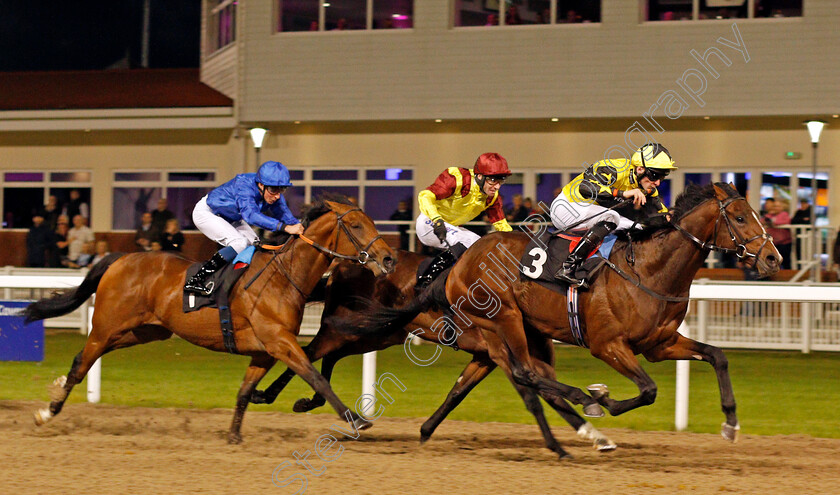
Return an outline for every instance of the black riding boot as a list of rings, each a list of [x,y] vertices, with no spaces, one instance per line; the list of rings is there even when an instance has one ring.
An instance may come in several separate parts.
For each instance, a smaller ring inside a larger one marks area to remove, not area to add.
[[[584,235],[579,243],[566,259],[560,269],[555,274],[556,279],[574,286],[588,288],[588,284],[584,280],[576,279],[576,273],[588,256],[608,234],[612,232],[618,226],[612,222],[607,221],[603,221],[598,223],[594,226]]]
[[[466,247],[462,243],[457,243],[448,250],[442,252],[435,257],[423,273],[418,278],[415,288],[417,290],[425,288],[429,285],[443,272],[454,265],[460,256],[466,251]]]
[[[205,285],[207,278],[221,268],[225,266],[228,262],[218,251],[206,262],[199,268],[198,272],[194,275],[185,283],[184,290],[206,296],[208,296],[212,293],[213,287],[206,287]]]

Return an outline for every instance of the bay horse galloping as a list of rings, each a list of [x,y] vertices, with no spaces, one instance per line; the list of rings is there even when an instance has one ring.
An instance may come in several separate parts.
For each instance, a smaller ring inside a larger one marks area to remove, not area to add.
[[[778,272],[782,258],[753,210],[731,185],[719,183],[701,187],[690,185],[677,199],[670,224],[662,229],[643,233],[644,238],[617,242],[609,258],[610,270],[604,269],[587,292],[580,292],[579,309],[587,333],[583,337],[583,344],[597,357],[634,382],[640,391],[638,396],[624,400],[612,399],[606,385],[590,386],[591,395],[614,416],[655,401],[657,386],[635,358],[639,353],[650,361],[698,359],[708,362],[714,367],[718,381],[722,407],[726,420],[722,427],[723,437],[735,442],[739,429],[735,401],[724,353],[718,348],[682,336],[677,331],[687,312],[689,288],[694,277],[711,250],[735,254],[765,276]],[[519,276],[520,262],[530,239],[525,233],[493,233],[476,242],[461,258],[446,278],[435,281],[426,292],[402,309],[380,308],[359,321],[345,321],[345,331],[355,333],[388,332],[405,324],[432,305],[454,308],[483,332],[490,357],[496,363],[509,365],[517,382],[542,394],[558,394],[574,403],[586,403],[590,396],[581,390],[543,377],[531,352],[533,339],[551,338],[572,344],[577,343],[570,327],[565,296]]]
[[[228,439],[232,443],[239,443],[242,418],[252,393],[258,383],[277,360],[283,361],[331,404],[342,418],[361,428],[371,426],[344,405],[309,361],[297,341],[305,300],[335,257],[351,259],[366,266],[377,275],[393,271],[396,255],[378,233],[372,221],[361,209],[336,197],[335,201],[319,200],[306,212],[303,224],[306,228],[302,238],[290,240],[283,252],[255,252],[250,266],[232,290],[230,307],[237,353],[252,357],[237,397],[236,408]],[[171,337],[173,333],[194,344],[216,351],[226,351],[217,308],[204,308],[187,314],[182,311],[183,288],[186,270],[193,262],[178,256],[161,251],[108,256],[89,272],[81,286],[71,291],[32,303],[25,311],[27,322],[66,314],[78,307],[93,293],[97,294],[91,332],[83,349],[75,358],[67,376],[57,379],[52,391],[50,407],[36,412],[36,423],[43,424],[60,411],[73,387],[81,381],[98,358],[113,350]]]
[[[380,350],[396,345],[404,345],[407,354],[416,365],[430,365],[432,359],[421,361],[413,354],[409,342],[414,334],[428,341],[468,352],[473,356],[447,396],[445,402],[421,427],[421,442],[427,441],[446,416],[460,404],[470,391],[498,366],[489,357],[485,340],[479,329],[473,326],[466,327],[458,336],[428,330],[443,313],[435,310],[420,313],[408,324],[385,334],[360,336],[347,334],[334,324],[344,318],[350,318],[367,308],[369,300],[386,307],[403,307],[415,297],[416,274],[421,263],[428,256],[406,251],[398,251],[399,261],[394,272],[384,277],[374,277],[371,272],[356,264],[343,262],[336,265],[327,282],[320,328],[316,336],[304,349],[311,362],[324,358],[321,372],[328,381],[338,360],[348,356]],[[594,448],[603,451],[615,449],[617,445],[584,419],[560,396],[544,394],[543,398],[568,422],[581,438],[592,442]],[[510,369],[506,363],[501,363],[503,370],[522,397],[528,410],[533,414],[540,428],[548,448],[564,458],[567,454],[552,435],[536,393],[512,380]],[[539,339],[530,340],[532,354],[541,376],[555,380],[553,344],[549,338]],[[251,400],[256,403],[272,403],[295,375],[294,370],[286,369],[265,391],[255,391]],[[311,398],[300,398],[294,405],[294,412],[305,412],[324,405],[325,399],[317,393]],[[584,407],[585,415],[599,417],[604,413],[594,399]]]

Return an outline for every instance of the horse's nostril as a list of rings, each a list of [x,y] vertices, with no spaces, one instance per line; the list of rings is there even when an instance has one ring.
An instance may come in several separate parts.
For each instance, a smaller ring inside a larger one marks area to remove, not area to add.
[[[778,263],[778,262],[777,258],[773,255],[768,255],[766,258],[766,262],[770,265],[774,265]]]

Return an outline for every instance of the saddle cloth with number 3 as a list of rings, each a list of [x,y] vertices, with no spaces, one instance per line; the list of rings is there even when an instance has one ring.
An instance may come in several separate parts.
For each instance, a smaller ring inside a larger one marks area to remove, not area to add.
[[[582,236],[564,232],[556,232],[546,231],[537,237],[532,237],[520,261],[521,265],[521,274],[520,279],[524,281],[534,281],[546,287],[561,293],[566,294],[566,285],[554,278],[554,274],[559,270],[571,251],[575,248],[580,241]],[[608,235],[604,241],[591,253],[576,274],[577,278],[586,280],[590,285],[596,274],[604,263],[604,258],[608,258],[616,239],[615,235]]]

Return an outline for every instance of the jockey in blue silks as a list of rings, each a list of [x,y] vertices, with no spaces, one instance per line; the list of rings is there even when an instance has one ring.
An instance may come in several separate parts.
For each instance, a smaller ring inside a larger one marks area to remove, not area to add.
[[[207,295],[212,291],[205,286],[207,277],[234,259],[238,253],[257,242],[259,238],[249,224],[271,231],[282,231],[295,235],[303,233],[303,227],[290,211],[282,194],[292,185],[288,169],[277,161],[267,161],[261,165],[257,173],[238,174],[231,180],[216,188],[198,202],[193,211],[193,220],[197,228],[209,238],[225,247],[213,255],[185,285],[186,291]]]

